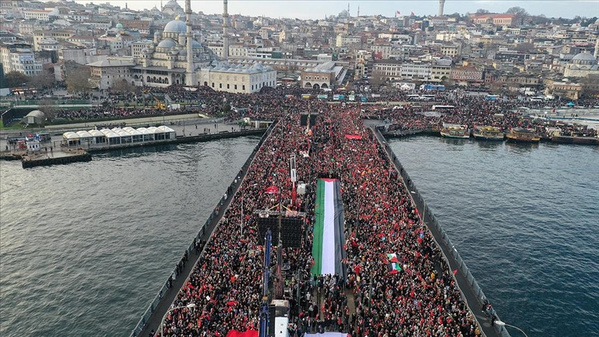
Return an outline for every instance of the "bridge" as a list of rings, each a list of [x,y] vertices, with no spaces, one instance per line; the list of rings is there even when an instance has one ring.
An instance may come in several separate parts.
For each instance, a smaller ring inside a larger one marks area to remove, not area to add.
[[[392,167],[407,190],[409,196],[438,247],[447,266],[453,272],[452,276],[463,300],[479,326],[481,335],[491,337],[499,336],[510,337],[503,325],[492,324],[500,318],[493,309],[485,310],[486,297],[474,277],[427,205],[398,159],[392,151],[375,123],[368,125],[374,137],[373,141],[377,144],[387,157]],[[147,336],[151,331],[158,332],[165,317],[170,311],[179,291],[192,273],[196,264],[204,252],[204,243],[210,244],[213,234],[220,224],[223,216],[241,185],[249,170],[256,165],[263,165],[261,161],[253,162],[262,145],[276,127],[274,123],[267,131],[227,190],[225,195],[219,202],[189,247],[185,250],[179,263],[180,271],[173,271],[148,308],[130,336]],[[352,303],[351,310],[356,310]],[[194,308],[195,304],[186,306]],[[198,250],[198,242],[202,243]]]

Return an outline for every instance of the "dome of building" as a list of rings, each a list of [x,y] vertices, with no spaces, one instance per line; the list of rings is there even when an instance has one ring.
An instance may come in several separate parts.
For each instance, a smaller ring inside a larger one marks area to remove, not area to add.
[[[577,54],[573,57],[572,62],[576,64],[586,64],[588,65],[595,64],[597,61],[594,56],[589,53],[585,52]]]
[[[117,29],[122,30],[124,27],[122,23],[117,23],[116,26]]]
[[[163,10],[167,9],[178,10],[182,10],[182,7],[178,4],[176,0],[170,0],[164,5]]]
[[[172,48],[176,46],[176,44],[173,40],[169,39],[163,39],[157,46],[157,48]]]
[[[181,33],[185,33],[187,29],[186,26],[185,22],[179,20],[179,18],[176,18],[175,20],[168,22],[163,31],[165,33],[177,33],[177,34]]]

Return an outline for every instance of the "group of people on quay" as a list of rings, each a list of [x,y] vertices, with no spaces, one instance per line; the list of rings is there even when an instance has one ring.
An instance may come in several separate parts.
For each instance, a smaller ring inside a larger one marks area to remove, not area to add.
[[[266,109],[279,116],[277,123],[263,143],[223,218],[206,244],[194,270],[178,294],[157,335],[174,336],[226,336],[229,331],[258,330],[262,301],[262,280],[265,249],[259,237],[254,211],[275,207],[279,203],[287,208],[305,213],[305,238],[300,248],[284,248],[281,263],[290,267],[281,281],[289,289],[299,289],[300,298],[290,295],[291,308],[289,331],[291,336],[300,336],[307,332],[340,331],[355,336],[479,336],[480,328],[461,297],[453,276],[413,203],[399,175],[372,132],[362,124],[359,107],[327,104],[322,102],[290,98],[287,104],[270,104]],[[345,214],[345,258],[341,261],[347,272],[343,275],[311,275],[310,269],[314,261],[311,255],[316,183],[320,177],[339,179]],[[296,155],[298,180],[307,183],[306,193],[294,202],[288,162],[292,154]],[[315,124],[309,127],[300,125],[300,114],[308,111],[318,113]],[[394,254],[399,268],[391,271],[387,254]],[[268,187],[276,186],[279,194],[268,193]]]
[[[553,114],[566,111],[561,117],[576,116],[579,109],[567,108],[568,101],[555,100],[542,102],[502,97],[495,100],[488,100],[486,95],[462,89],[447,91],[424,91],[420,90],[404,91],[398,89],[378,91],[377,95],[371,95],[372,91],[362,92],[358,85],[354,93],[368,97],[368,104],[386,104],[387,108],[376,110],[363,103],[363,117],[375,117],[388,120],[393,124],[389,130],[440,130],[444,123],[466,125],[470,130],[477,126],[497,126],[505,132],[517,127],[532,128],[541,136],[557,130],[566,135],[573,134],[584,134],[591,137],[597,136],[597,130],[583,125],[574,126],[555,119],[537,118],[528,116],[527,109],[542,109]],[[186,88],[179,86],[172,86],[167,88],[152,88],[136,93],[103,93],[102,101],[108,103],[85,109],[66,110],[62,109],[56,110],[54,117],[71,121],[157,116],[186,113],[195,114],[199,113],[209,117],[224,117],[229,121],[235,121],[245,117],[257,119],[279,117],[273,111],[273,106],[286,106],[293,99],[309,96],[313,102],[321,92],[317,90],[301,88],[297,86],[279,86],[275,88],[265,88],[261,93],[245,94],[238,94],[215,91],[210,87]],[[576,106],[591,108],[599,106],[599,99],[579,99]],[[155,103],[156,96],[165,104],[167,96],[171,102],[181,103],[180,109],[169,109]],[[453,108],[430,112],[434,104]],[[413,100],[414,94],[427,95],[427,101]],[[331,101],[333,93],[328,93],[328,103],[345,104],[340,101]],[[360,104],[356,102],[345,102],[349,104]]]

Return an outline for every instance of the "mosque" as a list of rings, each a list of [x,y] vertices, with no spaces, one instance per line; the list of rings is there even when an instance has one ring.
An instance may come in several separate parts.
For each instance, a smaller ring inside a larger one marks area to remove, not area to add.
[[[599,65],[597,61],[596,57],[588,52],[583,52],[574,56],[571,61],[565,66],[564,71],[564,77],[587,77],[591,75],[599,75]],[[599,38],[598,40],[598,46],[599,44]]]
[[[214,52],[205,45],[197,41],[198,36],[192,34],[191,23],[191,11],[190,0],[186,0],[186,22],[182,21],[179,16],[166,24],[162,32],[155,32],[153,41],[138,42],[132,45],[133,59],[111,58],[90,64],[92,79],[100,89],[108,89],[119,80],[124,80],[136,86],[161,87],[167,87],[172,85],[197,86],[208,86],[218,91],[224,91],[238,93],[247,93],[258,92],[264,87],[276,87],[276,71],[268,66],[264,66],[258,63],[242,65],[238,64],[228,64],[226,54],[223,59],[219,60]],[[171,0],[167,5],[173,6],[177,5],[176,0]],[[225,20],[227,17],[227,6],[225,1]],[[226,37],[227,28],[224,24],[223,29]]]

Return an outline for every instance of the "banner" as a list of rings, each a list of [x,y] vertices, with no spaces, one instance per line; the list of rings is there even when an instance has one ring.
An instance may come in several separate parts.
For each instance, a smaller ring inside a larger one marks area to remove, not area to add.
[[[312,275],[318,275],[333,274],[344,275],[341,262],[344,257],[343,245],[344,241],[343,226],[343,207],[340,192],[340,184],[338,179],[319,179],[317,184],[315,214],[316,218],[314,228],[314,234],[312,254],[314,261],[312,268]]]

